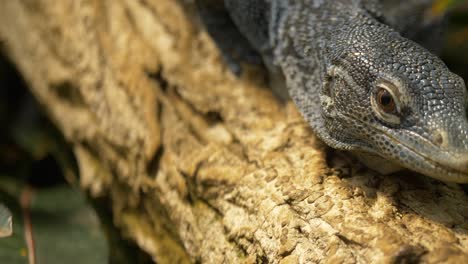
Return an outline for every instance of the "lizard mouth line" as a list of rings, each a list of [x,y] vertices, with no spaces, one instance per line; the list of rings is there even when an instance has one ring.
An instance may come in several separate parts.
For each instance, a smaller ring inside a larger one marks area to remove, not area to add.
[[[409,169],[414,170],[440,180],[445,181],[461,183],[468,183],[468,172],[444,165],[426,155],[422,154],[417,151],[412,147],[408,145],[403,143],[392,135],[383,130],[381,130],[373,126],[368,126],[377,133],[381,133],[387,137],[392,143],[401,145],[400,146],[404,149],[411,155],[416,156],[423,160],[429,166],[432,166],[439,171],[434,171],[434,169],[422,166],[416,166],[416,170],[412,168],[411,165],[399,159],[394,159],[401,165]],[[352,117],[348,117],[358,122],[360,121]],[[435,173],[446,173],[446,175],[439,175]],[[423,141],[432,144],[429,142],[423,138]],[[425,172],[421,171],[424,170]]]
[[[413,148],[403,143],[393,136],[383,131],[373,128],[378,131],[379,131],[389,138],[392,141],[397,144],[398,144],[409,152],[413,155],[417,156],[423,159],[424,161],[442,171],[449,173],[449,177],[451,181],[463,179],[465,183],[468,182],[468,172],[463,171],[458,169],[446,166],[435,160],[425,155],[418,152]],[[431,174],[436,178],[443,180],[443,177],[438,176]],[[404,163],[400,161],[403,165]]]

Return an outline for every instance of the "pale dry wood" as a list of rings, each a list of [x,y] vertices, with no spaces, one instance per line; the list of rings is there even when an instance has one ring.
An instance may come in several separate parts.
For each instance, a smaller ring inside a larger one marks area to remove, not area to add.
[[[406,172],[390,176],[381,176],[347,160],[347,154],[330,154],[330,167],[326,163],[325,148],[313,135],[292,104],[281,105],[265,87],[259,74],[251,70],[239,81],[226,70],[215,47],[196,19],[192,1],[156,0],[0,0],[0,39],[2,47],[19,68],[34,94],[63,133],[73,148],[79,164],[81,186],[95,196],[110,196],[116,224],[125,236],[135,241],[159,263],[199,262],[204,263],[309,263],[314,262],[347,263],[424,261],[429,263],[446,262],[459,263],[468,259],[468,199],[456,185],[448,185]]]

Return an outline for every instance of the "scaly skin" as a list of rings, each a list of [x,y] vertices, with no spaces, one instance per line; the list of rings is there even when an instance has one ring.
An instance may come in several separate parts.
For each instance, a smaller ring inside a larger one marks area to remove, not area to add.
[[[381,10],[380,1],[366,0],[337,0],[333,1],[315,0],[224,0],[225,6],[238,30],[261,55],[269,69],[276,67],[284,75],[288,92],[302,114],[317,135],[331,147],[354,152],[359,156],[373,156],[444,181],[463,183],[468,183],[468,123],[465,111],[467,99],[465,84],[461,78],[451,72],[440,59],[418,44],[400,35],[396,28],[408,28],[394,23],[386,12],[377,12]],[[203,5],[204,0],[198,0],[199,4]]]

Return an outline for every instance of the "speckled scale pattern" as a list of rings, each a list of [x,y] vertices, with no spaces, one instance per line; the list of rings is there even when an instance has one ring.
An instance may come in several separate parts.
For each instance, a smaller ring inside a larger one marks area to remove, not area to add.
[[[265,52],[267,48],[269,40],[268,31],[268,18],[270,15],[267,1],[265,0],[244,1],[232,0],[225,0],[226,8],[230,10],[233,14],[241,14],[243,18],[242,22],[237,24],[241,32],[245,32],[247,37],[256,49],[260,51]],[[235,19],[234,22],[238,22]]]
[[[408,29],[415,28],[413,34],[416,41],[424,38],[424,31],[419,32],[418,19],[404,20],[398,17],[403,13],[421,17],[427,7],[431,4],[431,0],[411,0],[406,10],[401,5],[403,1],[371,0],[255,0],[237,1],[225,0],[232,19],[266,63],[271,62],[285,77],[286,88],[297,107],[317,135],[331,147],[379,156],[383,161],[406,167],[441,180],[457,182],[468,182],[468,124],[465,111],[466,103],[466,89],[463,80],[451,72],[441,60],[421,45],[405,37],[409,37]],[[394,84],[399,103],[398,124],[390,123],[377,115],[371,101],[377,83],[383,80]]]

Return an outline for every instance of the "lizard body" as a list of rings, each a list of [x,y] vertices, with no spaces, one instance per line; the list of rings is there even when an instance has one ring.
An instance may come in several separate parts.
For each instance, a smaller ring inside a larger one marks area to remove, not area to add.
[[[223,26],[236,32],[230,35],[240,42],[217,42],[223,51],[238,50],[238,59],[261,57],[268,70],[274,75],[280,74],[284,76],[286,90],[317,136],[333,148],[351,151],[366,161],[372,160],[371,165],[389,163],[408,168],[444,181],[468,183],[468,124],[465,109],[467,101],[466,88],[462,79],[451,72],[441,60],[419,44],[403,37],[414,33],[407,29],[416,24],[414,20],[395,19],[395,14],[402,14],[389,0],[242,0],[197,0],[202,15],[210,15],[210,5],[223,7],[228,16],[213,12],[211,17],[223,22]],[[216,35],[228,31],[207,22],[207,29],[216,40]],[[430,5],[431,0],[411,0],[416,6]],[[385,12],[380,11],[385,4]]]

